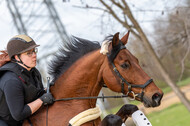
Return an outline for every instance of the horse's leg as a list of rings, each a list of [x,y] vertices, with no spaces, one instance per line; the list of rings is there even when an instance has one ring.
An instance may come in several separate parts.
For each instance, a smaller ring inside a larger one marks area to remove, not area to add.
[[[115,114],[121,117],[124,123],[126,121],[128,117],[132,117],[131,116],[135,111],[139,110],[137,106],[136,105],[127,104],[123,105],[120,109],[120,110]]]
[[[107,115],[102,121],[100,125],[101,126],[121,126],[123,122],[120,116],[116,115],[115,115],[109,114],[111,115]]]
[[[102,121],[100,125],[101,126],[121,126],[123,122],[124,123],[128,117],[132,117],[131,116],[134,112],[138,110],[138,107],[136,105],[126,104],[127,105],[123,105],[120,109],[116,114],[117,115],[113,115],[111,114],[105,117]]]

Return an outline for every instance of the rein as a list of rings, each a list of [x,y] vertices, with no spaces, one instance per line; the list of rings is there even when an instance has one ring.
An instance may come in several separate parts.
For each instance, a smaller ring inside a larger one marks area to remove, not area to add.
[[[75,100],[80,100],[93,99],[103,99],[103,102],[105,98],[121,98],[128,97],[128,95],[112,96],[104,96],[102,93],[102,96],[98,96],[84,97],[77,97],[67,98],[57,99],[53,100],[56,102],[57,101],[62,101]]]

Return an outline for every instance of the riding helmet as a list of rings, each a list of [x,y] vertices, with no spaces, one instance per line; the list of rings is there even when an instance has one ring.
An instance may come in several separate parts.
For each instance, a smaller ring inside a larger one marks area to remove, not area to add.
[[[34,48],[40,46],[38,45],[37,45],[33,39],[27,35],[17,35],[15,36],[9,40],[9,41],[7,45],[7,51],[10,58],[11,58],[15,55],[20,54],[24,52],[28,51]]]

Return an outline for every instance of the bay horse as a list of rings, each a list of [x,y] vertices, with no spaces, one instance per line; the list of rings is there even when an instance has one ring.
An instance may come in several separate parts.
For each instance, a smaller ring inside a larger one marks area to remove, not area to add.
[[[140,66],[137,58],[133,55],[130,52],[125,46],[128,40],[129,32],[121,38],[123,39],[119,39],[119,32],[114,35],[107,37],[105,41],[107,46],[101,47],[99,43],[79,38],[73,36],[68,42],[65,42],[65,44],[60,50],[52,61],[50,65],[50,75],[52,75],[54,84],[50,89],[51,92],[55,99],[69,98],[78,97],[85,97],[98,96],[99,93],[104,84],[110,89],[115,92],[122,93],[126,95],[144,103],[145,107],[155,107],[160,105],[163,93],[155,84],[152,80],[143,70]],[[54,104],[48,107],[48,116],[46,115],[47,113],[46,107],[43,107],[30,117],[30,121],[32,122],[33,126],[46,126],[48,123],[48,126],[68,126],[71,119],[80,113],[91,108],[96,108],[96,99],[72,99],[74,100],[60,101],[54,102]],[[101,121],[99,117],[80,125],[84,126],[98,126]],[[30,125],[26,119],[23,124],[25,126]]]

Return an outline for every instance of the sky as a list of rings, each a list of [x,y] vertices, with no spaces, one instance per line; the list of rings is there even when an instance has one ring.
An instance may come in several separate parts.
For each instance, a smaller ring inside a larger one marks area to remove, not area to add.
[[[111,34],[115,34],[117,32],[124,34],[128,31],[125,29],[112,18],[113,17],[106,18],[102,16],[102,11],[94,9],[82,9],[75,6],[81,6],[85,5],[80,3],[83,1],[84,3],[88,2],[89,5],[95,7],[101,7],[101,4],[97,1],[94,0],[70,0],[70,2],[62,2],[62,0],[53,0],[58,13],[66,30],[69,35],[73,35],[78,37],[87,39],[93,41],[97,41],[102,42],[105,37]],[[148,37],[149,40],[154,43],[153,35],[154,28],[152,24],[156,18],[162,17],[166,17],[167,13],[171,13],[173,9],[180,5],[183,5],[183,0],[127,0],[128,4],[132,11],[134,16],[140,24],[143,29]],[[8,9],[7,6],[6,0],[0,0],[0,50],[4,50],[10,38],[18,34],[12,18]],[[61,40],[56,43],[50,43],[45,39],[49,37],[47,36],[42,40],[35,43],[40,44],[38,58],[43,58],[45,53],[56,52]],[[47,61],[49,61],[51,57],[44,60],[46,61],[41,61],[44,66],[45,71],[47,71],[47,66],[45,66]],[[48,51],[43,49],[47,46],[51,46]],[[129,39],[131,39],[133,36],[130,35]],[[37,25],[34,27],[38,27],[38,23]],[[163,21],[159,23],[164,23]],[[104,25],[101,23],[104,22]]]
[[[58,12],[66,29],[68,34],[78,36],[82,38],[86,38],[87,39],[101,41],[106,36],[110,34],[113,34],[118,31],[122,31],[125,32],[125,29],[118,25],[113,25],[116,23],[113,21],[108,22],[105,26],[101,26],[102,20],[104,20],[105,19],[100,16],[102,15],[102,11],[96,10],[87,10],[74,7],[72,6],[81,6],[81,0],[70,0],[70,2],[63,2],[59,0],[55,0],[55,5]],[[164,0],[160,1],[152,0],[153,1],[147,0],[129,0],[128,3],[132,10],[134,15],[146,32],[149,34],[153,31],[153,27],[151,25],[152,21],[158,16],[162,16],[161,11],[161,10],[165,10],[166,6],[168,10],[168,11],[178,5],[182,3],[182,0]],[[7,7],[6,2],[5,0],[1,0],[0,3],[0,34],[1,38],[0,45],[0,50],[5,48],[8,41],[11,37],[17,34],[18,34],[15,27],[11,16]],[[88,0],[89,5],[99,7],[100,3],[96,1],[90,0]],[[156,10],[154,11],[143,11],[145,10]],[[83,0],[84,3],[88,1]],[[44,43],[43,42],[42,47],[43,45],[48,43]]]

